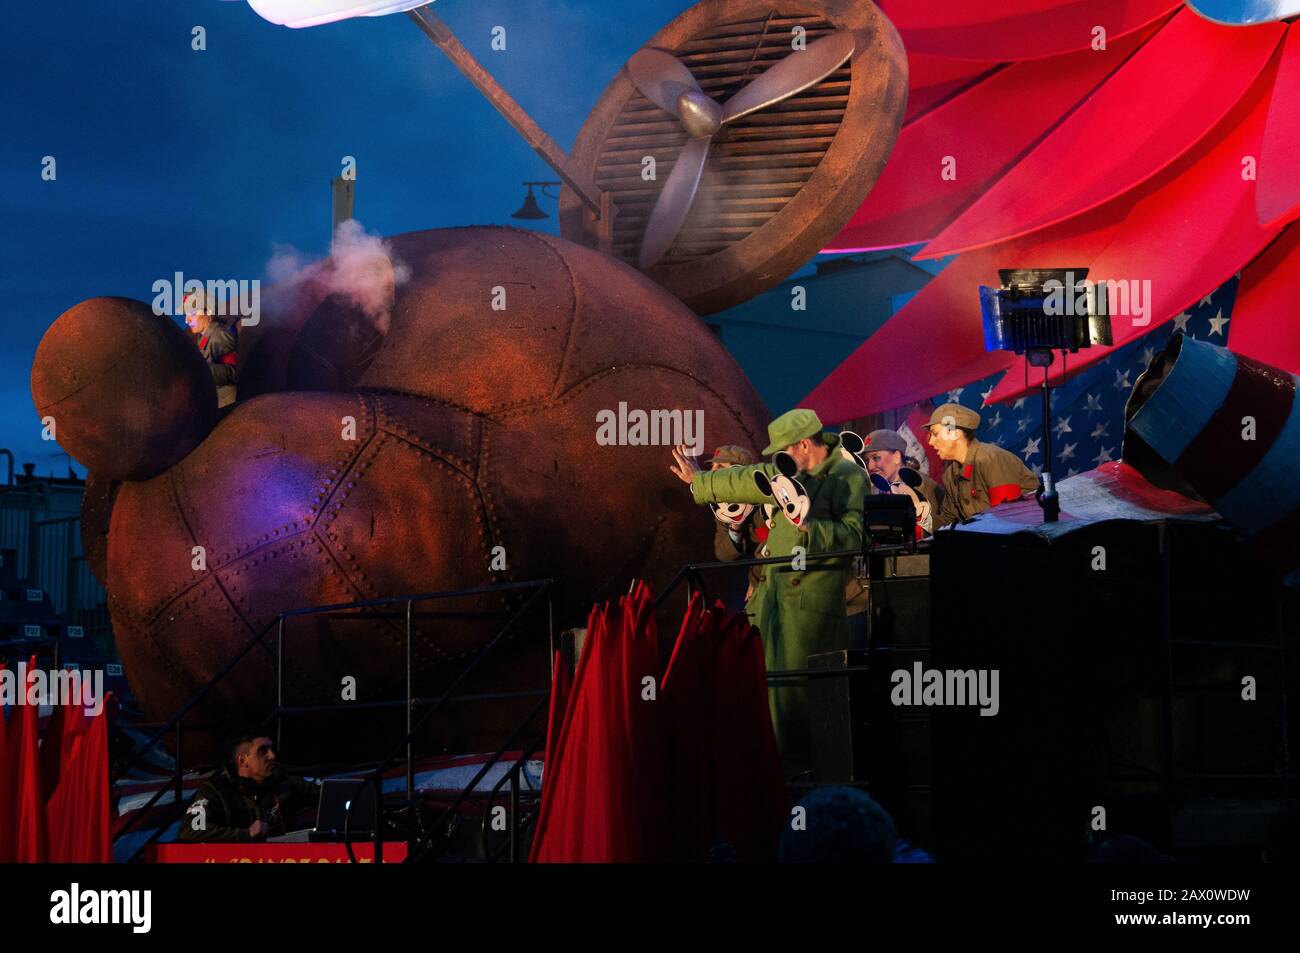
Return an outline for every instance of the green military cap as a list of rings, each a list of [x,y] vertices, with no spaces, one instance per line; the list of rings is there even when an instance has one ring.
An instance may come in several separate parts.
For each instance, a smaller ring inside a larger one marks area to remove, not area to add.
[[[981,421],[980,415],[973,410],[957,403],[946,403],[933,410],[928,426],[948,423],[949,419],[957,427],[974,431],[978,429]]]
[[[792,444],[821,432],[824,427],[815,411],[804,408],[798,408],[785,413],[774,420],[768,425],[769,444],[762,452],[765,456],[774,454]]]

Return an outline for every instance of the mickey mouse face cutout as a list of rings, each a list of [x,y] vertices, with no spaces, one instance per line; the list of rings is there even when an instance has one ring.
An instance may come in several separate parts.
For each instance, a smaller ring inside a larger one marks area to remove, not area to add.
[[[847,460],[856,464],[864,470],[868,470],[864,454],[866,444],[863,438],[854,431],[841,431],[840,438],[841,455]]]
[[[755,508],[753,504],[733,503],[710,503],[709,505],[715,518],[721,523],[729,527],[738,527],[744,525]]]
[[[797,527],[802,526],[810,506],[810,500],[805,489],[795,478],[798,471],[798,466],[790,455],[784,452],[778,452],[773,459],[778,469],[778,474],[770,479],[762,470],[754,470],[753,477],[760,491],[774,499],[776,505],[785,515],[790,522]]]
[[[911,498],[918,526],[924,534],[932,532],[932,512],[929,502],[920,494],[920,489],[923,485],[923,480],[918,471],[909,467],[902,467],[899,472],[899,486],[895,487],[879,474],[871,474],[871,482],[880,493],[905,495]]]

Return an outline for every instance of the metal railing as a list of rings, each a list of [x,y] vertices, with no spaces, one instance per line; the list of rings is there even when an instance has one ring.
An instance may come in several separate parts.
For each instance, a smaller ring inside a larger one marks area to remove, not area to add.
[[[237,653],[133,754],[114,774],[109,783],[114,790],[136,765],[170,735],[174,735],[175,766],[172,785],[161,787],[114,836],[117,840],[132,831],[169,790],[174,790],[176,815],[184,812],[184,742],[187,716],[258,646],[263,644],[272,631],[276,631],[276,705],[259,726],[264,729],[274,721],[277,747],[283,735],[284,716],[346,710],[369,710],[400,705],[406,710],[406,733],[396,749],[365,777],[368,782],[375,782],[375,861],[382,862],[383,824],[382,773],[406,756],[406,804],[414,810],[414,741],[420,729],[445,705],[540,695],[539,708],[549,696],[549,687],[538,692],[455,694],[467,678],[511,636],[525,614],[546,596],[548,638],[554,646],[554,580],[540,580],[343,603],[282,611],[265,625]],[[291,706],[284,703],[285,621],[292,618],[327,613],[380,608],[388,606],[405,607],[406,690],[404,699],[370,703],[344,702],[325,705]],[[533,592],[436,700],[414,697],[412,622],[414,603],[528,590]],[[170,820],[158,826],[133,852],[126,862],[136,861],[170,827]],[[511,742],[536,713],[537,707],[511,737]],[[500,759],[502,748],[484,768],[482,774]],[[349,841],[348,854],[356,861]],[[417,719],[414,712],[422,707],[423,712]]]

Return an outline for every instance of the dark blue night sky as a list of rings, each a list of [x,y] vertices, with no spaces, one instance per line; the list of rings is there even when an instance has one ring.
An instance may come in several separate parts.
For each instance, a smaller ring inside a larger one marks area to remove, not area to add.
[[[357,157],[357,217],[370,232],[390,234],[431,227],[508,222],[523,197],[522,179],[553,179],[552,173],[405,15],[358,19],[295,31],[264,21],[243,3],[212,0],[74,0],[58,3],[7,3],[0,76],[5,91],[0,156],[0,283],[5,341],[0,353],[0,445],[60,476],[68,461],[53,443],[43,443],[28,383],[39,336],[60,313],[88,296],[118,295],[151,301],[153,282],[181,270],[187,277],[260,278],[276,244],[289,244],[314,257],[325,254],[329,235],[329,184],[345,154]],[[433,8],[532,116],[567,149],[592,106],[627,57],[693,0],[439,0]],[[491,51],[491,29],[498,24],[507,29],[507,51]],[[57,181],[42,181],[41,162],[47,154],[57,159]],[[207,51],[191,50],[191,29],[205,26]],[[555,232],[555,218],[534,224]]]

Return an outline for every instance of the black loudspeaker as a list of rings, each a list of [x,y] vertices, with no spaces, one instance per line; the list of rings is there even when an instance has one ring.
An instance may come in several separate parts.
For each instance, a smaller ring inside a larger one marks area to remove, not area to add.
[[[1084,860],[1094,846],[1115,832],[1135,835],[1176,856],[1225,846],[1257,853],[1267,825],[1257,820],[1282,811],[1296,787],[1287,741],[1295,738],[1295,716],[1288,716],[1287,694],[1296,690],[1294,595],[1220,523],[1114,521],[1092,524],[1062,523],[1001,534],[974,524],[939,534],[932,549],[932,666],[939,671],[998,672],[998,712],[984,717],[974,706],[940,705],[933,712],[935,851],[942,860]]]
[[[933,846],[931,736],[931,711],[924,709],[905,709],[890,704],[891,676],[896,669],[911,669],[915,663],[928,665],[930,624],[928,557],[872,558],[868,649],[827,653],[808,657],[808,668],[832,671],[849,669],[845,675],[817,676],[809,680],[815,778],[820,783],[849,782],[862,785],[893,816],[901,834],[912,844],[929,849]]]

